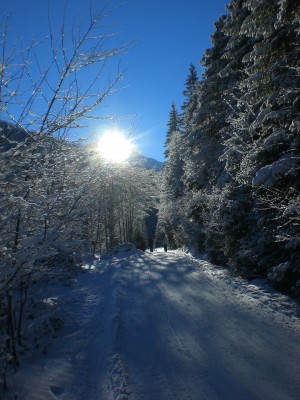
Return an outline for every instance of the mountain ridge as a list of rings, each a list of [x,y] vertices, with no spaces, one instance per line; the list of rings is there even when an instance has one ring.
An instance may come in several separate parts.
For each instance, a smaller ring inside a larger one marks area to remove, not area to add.
[[[138,165],[142,166],[147,169],[153,169],[157,171],[162,171],[163,166],[163,162],[161,162],[153,158],[145,156],[140,153],[135,153],[130,157],[129,162],[130,164],[134,166],[134,165]]]

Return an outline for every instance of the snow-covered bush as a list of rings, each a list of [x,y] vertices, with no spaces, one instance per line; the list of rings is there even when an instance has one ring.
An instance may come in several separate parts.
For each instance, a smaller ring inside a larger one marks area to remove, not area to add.
[[[9,36],[9,17],[4,23],[0,23],[1,37],[0,41],[1,65],[0,110],[1,114],[0,131],[0,316],[0,364],[1,378],[5,387],[5,375],[8,366],[19,367],[19,350],[24,348],[24,320],[32,293],[30,289],[51,265],[54,270],[59,262],[64,263],[74,249],[80,254],[86,247],[83,229],[87,208],[82,208],[84,196],[90,181],[91,166],[83,152],[82,147],[67,140],[70,129],[82,127],[82,122],[107,96],[120,78],[119,72],[103,92],[94,86],[103,78],[100,73],[89,73],[90,69],[96,66],[102,71],[109,58],[124,52],[129,46],[106,49],[107,36],[98,32],[104,16],[103,11],[94,13],[89,9],[90,17],[87,21],[73,24],[68,33],[65,19],[68,13],[63,7],[61,26],[55,33],[54,26],[59,18],[59,10],[55,10],[55,24],[51,23],[51,13],[49,9],[49,31],[43,40],[20,40],[13,44]],[[58,318],[48,323],[57,326]],[[49,53],[44,52],[48,47]]]
[[[268,274],[268,279],[277,287],[281,289],[292,289],[293,292],[298,295],[300,294],[300,265],[293,265],[293,263],[287,261],[275,266],[271,270]]]

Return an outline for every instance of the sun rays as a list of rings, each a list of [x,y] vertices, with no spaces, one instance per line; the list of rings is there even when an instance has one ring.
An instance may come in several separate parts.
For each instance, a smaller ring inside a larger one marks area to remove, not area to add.
[[[99,140],[98,145],[98,149],[100,156],[104,158],[107,162],[120,163],[125,162],[132,154],[135,149],[135,146],[132,140],[127,138],[122,131],[116,128],[110,128],[105,131]]]

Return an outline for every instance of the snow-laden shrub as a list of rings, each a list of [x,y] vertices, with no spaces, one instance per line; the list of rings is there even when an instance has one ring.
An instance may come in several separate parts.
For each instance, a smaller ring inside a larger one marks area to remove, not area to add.
[[[143,251],[139,249],[134,244],[127,242],[129,243],[125,243],[118,245],[114,246],[113,248],[102,254],[101,258],[107,258],[111,257],[118,258],[124,258],[136,255],[142,255]]]
[[[288,261],[277,265],[270,271],[268,275],[268,279],[277,287],[281,289],[290,289],[290,287],[295,294],[300,294],[300,266]]]
[[[270,273],[268,274],[268,278],[273,282],[279,283],[283,281],[286,274],[290,267],[290,263],[288,262],[284,262],[274,267]]]

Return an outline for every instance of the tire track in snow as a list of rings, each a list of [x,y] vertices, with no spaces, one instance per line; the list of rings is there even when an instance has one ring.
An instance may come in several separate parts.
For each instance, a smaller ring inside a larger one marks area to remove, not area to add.
[[[127,400],[174,400],[178,399],[197,400],[230,400],[295,399],[300,387],[300,383],[296,373],[289,374],[289,366],[290,358],[294,369],[300,371],[293,355],[294,349],[284,342],[283,329],[273,325],[271,320],[264,321],[261,315],[256,316],[254,311],[241,306],[238,297],[233,294],[231,286],[219,285],[199,269],[199,265],[186,257],[169,253],[149,253],[144,255],[130,258],[117,269],[115,279],[117,302],[121,315],[118,333],[115,338],[115,345],[118,363],[121,359],[120,370],[121,382],[125,385],[124,394],[117,392]],[[288,354],[281,351],[276,355],[278,342]]]
[[[166,399],[175,400],[184,398],[188,400],[199,399],[199,389],[196,395],[194,386],[201,387],[201,399],[214,399],[212,391],[204,387],[203,382],[194,367],[192,375],[187,376],[187,372],[182,366],[182,358],[185,364],[190,364],[191,360],[197,364],[198,360],[193,358],[192,352],[187,344],[187,340],[176,333],[176,325],[175,321],[177,317],[171,314],[168,309],[168,303],[164,301],[160,286],[161,277],[160,272],[165,270],[165,264],[162,265],[156,257],[144,257],[132,261],[118,270],[119,276],[118,281],[121,289],[117,291],[119,297],[117,302],[121,305],[123,322],[117,341],[116,346],[123,356],[126,370],[128,374],[128,384],[129,390],[128,395],[130,399]],[[169,259],[163,262],[171,263]],[[173,266],[168,264],[168,268]]]

